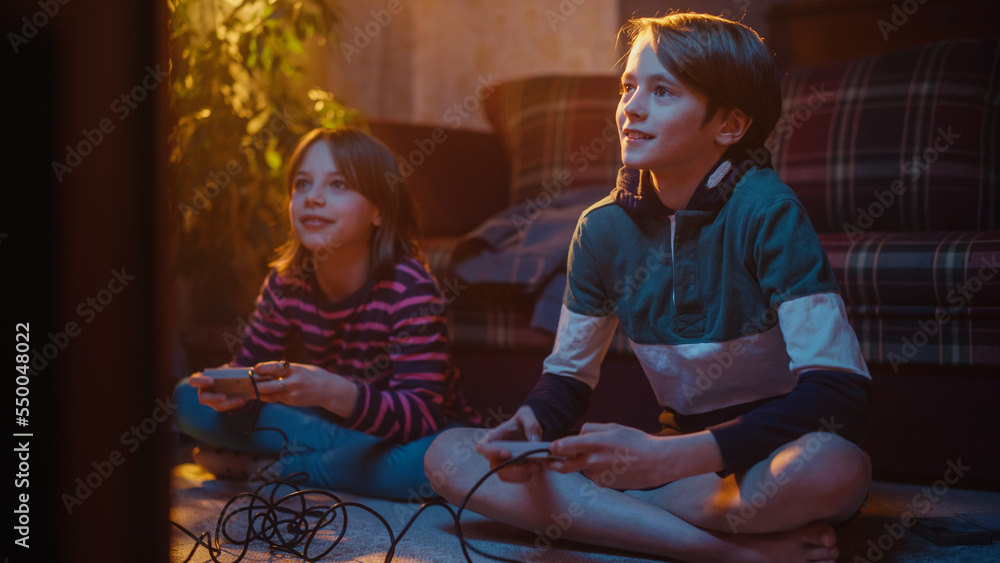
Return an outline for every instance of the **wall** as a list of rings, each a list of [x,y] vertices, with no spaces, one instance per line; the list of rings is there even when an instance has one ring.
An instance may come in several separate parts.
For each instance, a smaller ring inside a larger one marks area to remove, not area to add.
[[[620,14],[622,22],[633,16],[647,16],[664,15],[673,11],[696,11],[740,21],[750,27],[767,40],[769,31],[765,23],[764,15],[769,11],[774,4],[789,1],[786,0],[630,0],[620,0]]]
[[[482,91],[480,87],[485,82],[546,73],[611,73],[617,58],[614,47],[615,37],[618,28],[616,0],[588,0],[578,6],[570,0],[559,1],[518,0],[500,3],[489,0],[475,0],[459,3],[442,0],[431,0],[419,3],[414,64],[416,70],[414,89],[414,117],[417,122],[455,124],[457,114],[465,127],[479,127],[485,124],[479,113],[466,114],[463,109],[475,106],[466,98]],[[466,105],[456,109],[455,104]]]
[[[334,92],[342,101],[372,118],[478,129],[488,128],[475,97],[487,82],[547,73],[613,73],[621,53],[616,44],[618,30],[627,17],[661,15],[677,10],[695,10],[742,20],[766,37],[763,15],[777,0],[510,0],[502,2],[481,0],[353,0],[343,6],[339,38],[313,50],[313,65],[309,72],[314,84]]]
[[[314,50],[314,55],[327,62],[310,70],[316,83],[334,92],[344,102],[361,110],[366,116],[482,130],[488,127],[471,97],[483,92],[482,83],[542,73],[611,73],[618,56],[614,48],[618,22],[618,0],[559,0],[462,1],[434,0],[355,0],[345,7],[340,39]],[[475,111],[456,110],[455,104],[464,104]]]
[[[412,121],[413,105],[415,7],[418,0],[353,0],[342,3],[342,22],[339,28],[340,37],[328,42],[324,47],[312,47],[312,66],[308,71],[315,85],[331,91],[343,102],[360,110],[367,117]]]

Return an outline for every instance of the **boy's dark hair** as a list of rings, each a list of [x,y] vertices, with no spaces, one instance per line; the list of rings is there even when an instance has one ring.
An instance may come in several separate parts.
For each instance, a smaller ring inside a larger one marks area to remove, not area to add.
[[[286,167],[286,197],[291,197],[296,173],[309,148],[316,144],[322,144],[327,147],[338,169],[343,173],[349,187],[370,200],[380,211],[383,219],[382,224],[373,231],[371,243],[371,272],[375,279],[393,279],[396,262],[403,257],[412,257],[423,262],[423,257],[416,240],[419,225],[415,208],[405,182],[399,181],[398,164],[392,152],[383,143],[364,131],[349,126],[336,129],[317,128],[304,135],[299,141]],[[303,269],[308,269],[307,260],[313,253],[303,247],[295,231],[292,227],[287,242],[277,250],[279,256],[269,264],[282,276],[301,275]]]
[[[707,110],[704,123],[708,122],[719,109],[738,108],[753,120],[741,141],[729,149],[730,154],[745,156],[749,151],[762,146],[776,124],[781,111],[780,74],[772,56],[757,33],[743,24],[715,16],[692,13],[675,13],[664,17],[654,18],[633,18],[622,29],[629,39],[629,50],[644,33],[650,33],[654,51],[662,65],[682,82],[707,96]]]

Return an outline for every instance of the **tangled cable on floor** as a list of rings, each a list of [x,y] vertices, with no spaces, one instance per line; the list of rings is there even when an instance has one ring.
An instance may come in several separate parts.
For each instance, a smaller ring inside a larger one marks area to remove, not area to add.
[[[451,514],[465,560],[472,563],[469,550],[487,558],[512,563],[519,561],[485,553],[468,544],[462,532],[460,518],[468,501],[479,487],[492,475],[505,467],[533,454],[546,452],[545,447],[525,452],[491,469],[473,485],[455,511],[445,500],[432,500],[421,504],[396,537],[387,521],[375,510],[359,502],[344,501],[330,491],[319,489],[301,489],[297,484],[308,480],[307,473],[296,473],[283,480],[269,480],[252,492],[240,493],[229,500],[220,513],[214,536],[207,531],[198,536],[175,522],[170,523],[196,541],[184,563],[190,562],[200,547],[206,547],[213,562],[224,563],[217,558],[223,554],[221,539],[243,549],[232,563],[241,562],[254,542],[265,542],[273,550],[295,555],[308,562],[319,561],[336,548],[347,532],[348,520],[347,507],[362,509],[375,516],[386,529],[390,543],[384,562],[389,563],[393,558],[397,546],[415,521],[428,507],[441,506]],[[341,520],[339,533],[327,548],[316,554],[309,554],[318,534],[336,522],[339,513]],[[258,408],[250,431],[275,431],[280,433],[284,440],[283,456],[289,447],[287,435],[278,428],[256,427],[260,404],[258,391]],[[236,518],[245,518],[246,527],[242,537],[233,536],[229,529]],[[333,502],[329,505],[308,503],[306,496],[323,497]],[[293,491],[278,497],[279,492],[284,487]],[[244,498],[250,502],[245,506],[237,506]]]

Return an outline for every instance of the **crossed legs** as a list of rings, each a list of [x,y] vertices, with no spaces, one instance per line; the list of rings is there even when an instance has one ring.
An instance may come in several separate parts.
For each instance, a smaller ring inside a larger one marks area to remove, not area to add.
[[[198,401],[196,390],[183,379],[175,388],[174,399],[178,406],[174,421],[182,431],[203,444],[226,447],[237,451],[278,458],[271,470],[284,477],[303,471],[309,475],[309,484],[341,491],[395,499],[411,499],[429,495],[426,478],[421,472],[421,465],[425,451],[435,437],[429,436],[404,444],[399,444],[338,425],[325,419],[315,409],[291,406],[279,403],[264,403],[261,407],[256,426],[260,428],[280,428],[284,435],[270,429],[246,433],[254,424],[253,413],[220,413]]]
[[[740,476],[721,478],[712,474],[683,479],[649,491],[615,491],[613,472],[606,471],[594,482],[580,474],[561,474],[543,470],[526,483],[506,483],[493,476],[469,500],[468,508],[490,518],[552,539],[559,537],[602,546],[643,552],[690,561],[835,561],[837,554],[832,524],[846,519],[860,507],[870,486],[870,469],[866,455],[857,447],[836,435],[812,433],[784,446]],[[475,482],[489,470],[488,461],[473,450],[482,430],[461,428],[446,431],[433,442],[425,457],[425,472],[436,491],[452,503],[459,503]],[[627,462],[614,470],[628,471]]]

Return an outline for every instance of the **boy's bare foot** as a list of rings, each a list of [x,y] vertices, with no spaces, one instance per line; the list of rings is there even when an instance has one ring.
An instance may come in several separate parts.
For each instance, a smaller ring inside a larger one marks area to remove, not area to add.
[[[763,563],[786,562],[835,563],[838,556],[835,531],[829,524],[818,522],[790,532],[771,534],[753,534],[724,536],[726,540],[735,547],[735,557],[728,560],[733,561],[759,562]]]

